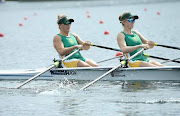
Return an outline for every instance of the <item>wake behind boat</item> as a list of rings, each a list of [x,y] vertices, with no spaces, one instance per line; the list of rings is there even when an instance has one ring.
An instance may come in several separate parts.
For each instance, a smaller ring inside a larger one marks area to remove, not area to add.
[[[103,80],[113,81],[122,80],[180,80],[180,66],[169,66],[167,67],[149,67],[129,68],[119,68],[109,74],[102,79]],[[71,79],[76,80],[90,80],[90,81],[95,79],[99,76],[105,73],[113,68],[115,66],[103,66],[99,67],[91,67],[67,68],[54,68],[41,75],[37,78],[35,79],[42,80],[62,80],[66,79],[71,80]],[[42,69],[37,69],[33,70],[29,69],[15,70],[0,70],[0,80],[24,80],[28,79],[44,70],[44,68]]]

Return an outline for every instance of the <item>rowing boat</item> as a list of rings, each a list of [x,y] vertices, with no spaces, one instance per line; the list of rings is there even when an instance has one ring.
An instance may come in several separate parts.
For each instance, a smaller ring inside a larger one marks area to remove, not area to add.
[[[180,80],[180,66],[170,66],[166,67],[148,67],[128,68],[119,68],[112,72],[102,79],[103,80],[107,80],[111,81],[118,80]],[[99,76],[105,73],[109,70],[113,68],[115,66],[103,66],[99,67],[89,67],[69,68],[54,68],[48,71],[37,78],[35,79],[44,80],[62,80],[67,79],[72,80],[70,79],[77,80],[93,80],[97,78]],[[44,68],[40,69],[38,69],[32,70],[32,69],[12,70],[0,70],[0,80],[21,80],[28,79],[44,70]]]

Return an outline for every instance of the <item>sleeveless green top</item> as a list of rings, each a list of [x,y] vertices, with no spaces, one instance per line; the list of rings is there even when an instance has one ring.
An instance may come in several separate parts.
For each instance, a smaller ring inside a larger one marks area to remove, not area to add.
[[[127,34],[123,32],[122,32],[125,36],[125,41],[127,46],[134,46],[142,44],[142,42],[139,36],[136,32],[135,33],[134,30],[132,35]],[[148,60],[145,55],[144,56],[143,52],[142,52],[131,60],[136,61],[137,60],[149,62],[149,58]],[[142,49],[140,48],[134,51],[129,53],[130,55],[131,56],[135,54],[136,53]]]
[[[59,35],[62,39],[62,41],[64,45],[64,47],[71,47],[75,45],[78,45],[78,43],[74,35],[70,33],[70,37],[64,36],[60,34],[56,34]],[[86,62],[85,57],[84,59],[79,51],[67,59],[78,59],[83,61]],[[76,50],[77,50],[77,48],[73,50],[71,53],[75,51]],[[67,53],[66,57],[68,55]]]

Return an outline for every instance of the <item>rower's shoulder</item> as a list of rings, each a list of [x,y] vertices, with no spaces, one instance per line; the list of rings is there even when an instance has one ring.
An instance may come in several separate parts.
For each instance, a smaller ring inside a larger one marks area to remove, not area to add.
[[[138,30],[134,30],[135,33],[139,35],[141,35],[141,34]]]
[[[59,36],[58,34],[54,36],[53,40],[56,41],[63,39],[60,37],[62,36]]]
[[[117,34],[117,38],[125,38],[125,35],[121,32],[120,32]]]
[[[79,37],[76,33],[72,32],[71,34],[75,37],[78,38]]]

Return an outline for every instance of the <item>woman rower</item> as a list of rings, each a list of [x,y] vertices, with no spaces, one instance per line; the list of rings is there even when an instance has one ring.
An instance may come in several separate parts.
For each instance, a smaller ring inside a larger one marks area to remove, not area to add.
[[[74,22],[74,19],[69,19],[67,16],[60,14],[59,13],[57,23],[59,27],[60,31],[60,33],[54,36],[54,38],[53,43],[56,50],[60,56],[62,58],[63,58],[67,55],[78,49],[84,50],[88,50],[90,48],[91,42],[87,41],[85,42],[82,40],[80,38],[77,34],[73,33],[70,33],[71,23]],[[77,67],[91,67],[91,66],[95,67],[99,66],[92,60],[87,58],[86,59],[82,56],[80,52],[79,51],[66,60],[63,61],[61,65],[63,66],[61,67],[68,67],[66,68]]]
[[[129,12],[125,12],[119,16],[119,20],[122,25],[124,29],[123,31],[119,32],[117,36],[117,40],[118,44],[122,51],[122,52],[126,54],[126,58],[128,58],[139,51],[143,48],[147,49],[152,48],[154,47],[154,43],[153,41],[149,41],[145,38],[136,30],[132,30],[134,26],[135,20],[139,18],[137,15],[133,15]],[[128,62],[129,67],[156,67],[163,66],[163,65],[156,61],[147,59],[145,55],[142,53],[140,54]]]

